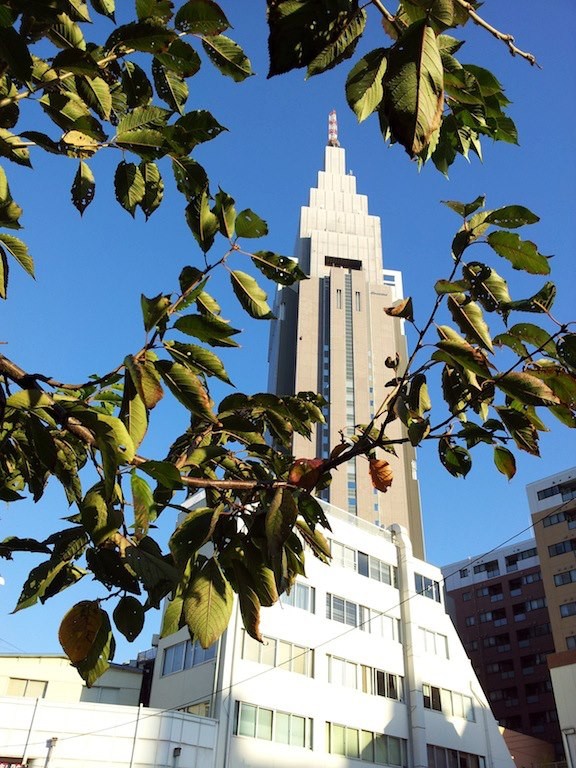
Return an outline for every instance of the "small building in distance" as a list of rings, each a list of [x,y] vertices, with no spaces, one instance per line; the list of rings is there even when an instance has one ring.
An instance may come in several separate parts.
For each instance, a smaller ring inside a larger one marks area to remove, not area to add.
[[[554,744],[556,759],[563,759],[563,750],[547,656],[555,651],[540,565],[535,539],[528,539],[481,555],[449,564],[442,568],[449,609],[465,649],[488,697],[494,714],[501,726]]]

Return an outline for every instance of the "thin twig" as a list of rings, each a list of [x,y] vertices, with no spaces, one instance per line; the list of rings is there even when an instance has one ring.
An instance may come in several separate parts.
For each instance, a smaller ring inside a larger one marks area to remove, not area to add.
[[[514,44],[514,39],[513,35],[501,32],[490,24],[475,12],[473,5],[465,0],[455,0],[457,4],[467,12],[472,21],[483,28],[497,39],[503,42],[508,46],[510,53],[514,56],[518,55],[526,60],[533,66],[539,66],[534,55],[528,52],[523,51]]]

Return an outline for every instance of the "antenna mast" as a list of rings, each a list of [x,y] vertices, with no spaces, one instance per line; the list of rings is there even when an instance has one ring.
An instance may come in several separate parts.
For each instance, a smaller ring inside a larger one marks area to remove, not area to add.
[[[332,110],[329,114],[328,125],[328,146],[340,147],[338,139],[338,128],[336,110]]]

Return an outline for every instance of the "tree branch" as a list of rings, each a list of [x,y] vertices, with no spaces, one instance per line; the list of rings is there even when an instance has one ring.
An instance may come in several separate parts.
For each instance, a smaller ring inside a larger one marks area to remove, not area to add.
[[[466,0],[455,0],[456,3],[466,11],[473,22],[484,29],[497,39],[503,42],[508,46],[510,53],[514,56],[518,55],[526,60],[533,66],[539,66],[534,55],[528,52],[523,51],[514,45],[514,39],[513,35],[501,32],[491,25],[480,16],[476,12],[471,3]]]

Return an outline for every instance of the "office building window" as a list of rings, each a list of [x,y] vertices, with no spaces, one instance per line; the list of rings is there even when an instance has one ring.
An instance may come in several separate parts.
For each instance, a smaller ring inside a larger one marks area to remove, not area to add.
[[[423,699],[425,708],[441,712],[450,716],[460,717],[473,722],[475,719],[472,698],[463,694],[427,684],[423,684],[422,689]]]
[[[415,588],[417,593],[434,600],[437,602],[441,602],[441,594],[439,582],[415,572]]]
[[[427,744],[428,760],[428,768],[485,768],[486,761],[484,756],[464,752],[448,748]]]
[[[280,597],[281,604],[298,608],[315,614],[315,588],[308,585],[297,582],[291,586],[290,594],[285,592]]]
[[[203,649],[198,642],[193,642],[189,639],[170,646],[164,649],[164,655],[162,671],[163,676],[179,672],[190,668],[211,660],[215,658],[216,654],[217,644],[214,644],[207,649]]]
[[[361,296],[359,291],[355,291],[355,310],[357,311],[361,311]]]
[[[469,574],[469,570],[468,568],[464,568],[459,571],[460,578],[466,578]]]
[[[500,571],[499,566],[497,559],[486,563],[482,563],[478,565],[474,566],[474,574],[486,573],[489,578],[499,575]]]
[[[263,643],[259,642],[243,631],[242,658],[248,660],[282,669],[307,676],[312,677],[313,673],[314,650],[284,640],[263,636]]]
[[[9,678],[6,694],[8,696],[15,697],[38,698],[44,698],[46,693],[47,681],[15,678]]]
[[[359,690],[365,693],[384,697],[403,702],[404,694],[403,677],[395,674],[344,659],[333,656],[328,656],[328,679],[330,683]]]
[[[573,635],[566,637],[566,646],[568,650],[576,650],[576,635]]]
[[[556,586],[560,586],[574,582],[576,582],[576,569],[571,569],[571,570],[558,574],[554,575],[554,582]]]
[[[548,549],[550,557],[552,557],[571,552],[576,550],[576,539],[570,539],[559,542],[555,544],[549,545]]]
[[[419,627],[422,646],[424,652],[444,658],[449,658],[448,647],[448,639],[446,635],[427,629],[423,627]]]
[[[564,618],[576,615],[576,602],[570,602],[560,606],[560,615]]]
[[[245,736],[310,749],[312,748],[312,719],[289,713],[272,710],[242,702],[237,702],[236,735]]]
[[[352,627],[356,627],[365,632],[382,636],[401,643],[400,620],[383,613],[332,594],[326,593],[326,618],[345,624]]]
[[[507,571],[512,571],[517,570],[518,566],[517,563],[523,560],[532,558],[537,557],[537,549],[533,547],[517,553],[510,555],[505,558],[506,567]]]
[[[407,767],[407,744],[406,740],[387,735],[326,722],[326,751],[331,754],[339,755],[379,765]]]

